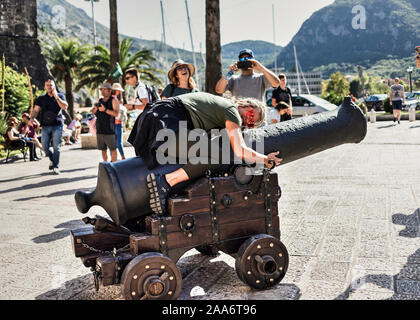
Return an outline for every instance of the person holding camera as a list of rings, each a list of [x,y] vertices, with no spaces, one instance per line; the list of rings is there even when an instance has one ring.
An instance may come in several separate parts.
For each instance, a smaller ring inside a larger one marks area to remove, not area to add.
[[[111,162],[117,162],[117,148],[115,130],[115,117],[117,117],[119,113],[119,103],[116,99],[112,97],[112,87],[110,83],[104,83],[100,88],[102,97],[94,106],[90,112],[96,116],[96,132],[98,149],[102,151],[102,157],[104,162],[108,161],[107,149],[111,150]]]
[[[220,79],[216,85],[216,92],[219,94],[223,94],[227,90],[231,92],[233,97],[248,97],[256,99],[263,102],[265,101],[265,92],[267,88],[273,87],[277,87],[281,84],[279,78],[272,72],[263,66],[261,63],[254,59],[254,55],[251,49],[243,49],[238,56],[239,60],[230,66],[228,72],[224,77]],[[233,74],[239,70],[241,70],[241,74],[237,76]],[[260,73],[255,73],[256,70]]]
[[[272,105],[279,114],[281,118],[280,122],[281,121],[286,121],[292,119],[292,96],[290,88],[287,87],[287,79],[285,74],[279,74],[280,86],[273,91],[272,96]]]
[[[50,160],[49,170],[53,170],[53,174],[57,175],[60,174],[59,168],[63,123],[63,118],[62,111],[67,110],[68,106],[64,94],[57,92],[56,86],[54,80],[49,79],[45,81],[45,86],[46,94],[41,96],[35,101],[35,105],[33,109],[29,123],[32,127],[34,125],[33,119],[35,119],[41,110],[41,119],[40,123],[42,128],[42,133],[41,140],[44,151]],[[53,147],[51,151],[50,147],[51,142]]]

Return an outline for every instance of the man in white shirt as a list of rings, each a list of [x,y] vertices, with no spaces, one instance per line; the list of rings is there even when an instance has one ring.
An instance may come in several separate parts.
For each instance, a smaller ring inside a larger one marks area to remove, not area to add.
[[[128,111],[137,110],[143,110],[150,101],[149,95],[145,85],[139,80],[138,71],[134,68],[128,69],[125,73],[125,78],[126,82],[129,86],[136,87],[134,94],[134,102],[124,105]]]

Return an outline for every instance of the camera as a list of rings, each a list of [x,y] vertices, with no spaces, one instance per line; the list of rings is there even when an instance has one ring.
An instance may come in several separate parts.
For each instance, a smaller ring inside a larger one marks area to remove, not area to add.
[[[253,64],[252,61],[246,60],[244,61],[238,61],[237,63],[237,67],[240,69],[247,69],[252,68]]]
[[[95,103],[95,107],[100,107],[101,105],[101,103],[97,102],[99,103]]]

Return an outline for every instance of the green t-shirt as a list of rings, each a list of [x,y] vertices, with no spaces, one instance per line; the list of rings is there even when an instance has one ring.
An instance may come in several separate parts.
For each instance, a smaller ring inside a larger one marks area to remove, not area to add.
[[[225,122],[229,120],[241,126],[242,124],[242,120],[236,107],[230,100],[212,94],[201,92],[182,95],[178,97],[183,103],[190,115],[194,126],[194,128],[200,128],[207,131],[218,128],[225,128]]]
[[[198,92],[200,91],[196,88],[192,89],[179,88],[172,84],[167,85],[163,91],[162,90],[161,97],[167,98],[174,97],[194,92]]]

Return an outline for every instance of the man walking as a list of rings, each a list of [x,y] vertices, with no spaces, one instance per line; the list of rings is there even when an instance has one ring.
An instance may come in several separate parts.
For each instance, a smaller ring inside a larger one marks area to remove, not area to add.
[[[31,119],[35,119],[41,110],[41,121],[40,121],[42,129],[42,144],[44,151],[50,160],[50,164],[49,168],[56,175],[60,174],[59,165],[61,146],[63,122],[62,110],[66,110],[68,107],[64,94],[57,92],[54,80],[50,79],[45,81],[45,86],[46,94],[39,97],[36,101],[33,111],[31,115]],[[29,125],[33,125],[33,120],[30,120]],[[52,150],[50,147],[52,142]]]
[[[116,99],[112,97],[112,87],[110,83],[105,83],[100,87],[102,98],[94,106],[91,111],[92,114],[96,115],[96,125],[98,150],[101,150],[104,163],[108,161],[107,149],[111,150],[111,162],[117,162],[117,150],[115,130],[115,117],[117,117],[119,112],[119,103]]]
[[[400,124],[400,120],[402,107],[405,103],[405,99],[404,88],[399,82],[400,82],[399,78],[395,78],[394,81],[394,85],[391,86],[390,91],[390,101],[392,104],[394,119],[393,118],[394,123],[397,119],[399,125]]]
[[[136,110],[143,110],[150,101],[149,95],[145,85],[140,81],[139,82],[139,77],[137,69],[133,68],[127,70],[125,74],[125,79],[127,84],[132,87],[135,87],[134,95],[134,99],[131,103],[124,105],[128,111]]]
[[[227,90],[231,91],[233,96],[246,98],[247,97],[254,98],[262,102],[266,102],[264,97],[266,89],[272,87],[278,87],[280,84],[279,78],[272,72],[263,66],[261,63],[254,59],[254,55],[251,49],[244,49],[238,54],[239,61],[231,65],[228,72],[224,77],[220,79],[216,85],[216,91],[218,94],[222,94]],[[238,76],[234,76],[234,73],[238,71],[240,68],[242,73]],[[250,67],[244,67],[240,65],[249,63]],[[253,71],[258,71],[261,73],[257,74]]]

